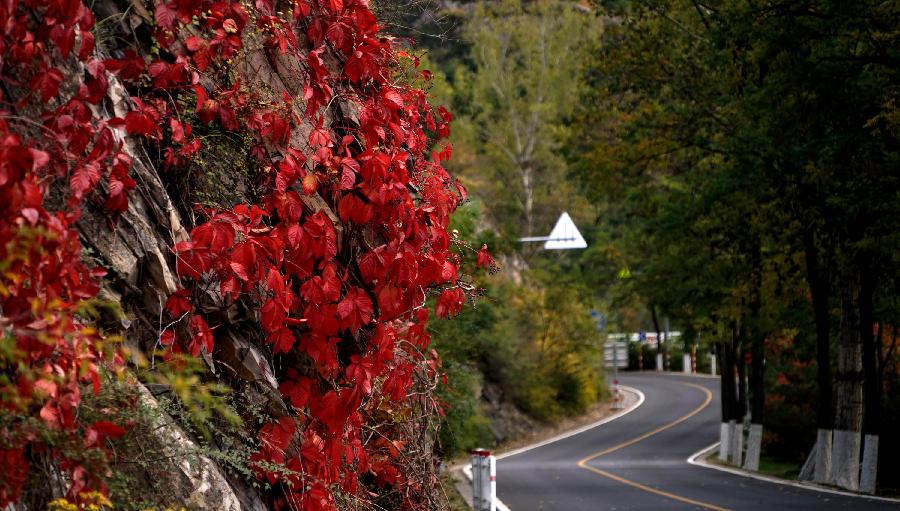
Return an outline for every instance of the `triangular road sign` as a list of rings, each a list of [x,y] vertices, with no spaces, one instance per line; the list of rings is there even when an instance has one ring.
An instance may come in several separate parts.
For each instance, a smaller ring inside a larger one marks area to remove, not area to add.
[[[563,212],[557,222],[544,245],[544,250],[553,250],[582,249],[588,247],[586,242],[577,228],[568,213]]]

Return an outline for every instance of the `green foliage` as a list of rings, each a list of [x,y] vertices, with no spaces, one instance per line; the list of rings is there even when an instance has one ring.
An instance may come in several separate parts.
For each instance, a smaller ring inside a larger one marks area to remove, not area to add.
[[[600,210],[600,243],[584,253],[584,261],[604,271],[588,276],[592,286],[604,289],[611,304],[611,324],[647,329],[647,309],[656,316],[677,318],[679,330],[702,332],[703,343],[732,341],[740,359],[752,350],[757,361],[766,356],[764,386],[750,392],[760,407],[765,393],[765,448],[793,462],[807,453],[815,423],[812,405],[816,399],[815,343],[812,300],[823,298],[831,303],[815,318],[835,340],[855,328],[837,320],[841,308],[857,307],[839,293],[864,279],[874,306],[870,320],[850,336],[872,335],[873,323],[897,324],[898,299],[896,245],[900,214],[896,198],[900,192],[900,140],[897,129],[897,85],[900,81],[896,3],[820,1],[789,4],[773,2],[601,2],[617,19],[608,25],[602,49],[585,71],[591,88],[576,115],[578,120],[568,143],[573,173]],[[867,429],[882,420],[877,407],[866,411]],[[887,349],[887,342],[879,339],[872,351]],[[874,364],[884,371],[889,362],[880,357]],[[614,268],[627,278],[611,278]],[[763,344],[783,351],[761,350]]]
[[[592,13],[577,9],[574,3],[557,0],[544,0],[524,3],[517,0],[507,0],[496,3],[478,3],[464,30],[465,39],[472,46],[465,64],[456,65],[450,77],[454,95],[451,102],[458,117],[452,139],[455,145],[454,159],[449,164],[472,188],[474,193],[490,202],[488,218],[507,242],[550,224],[561,211],[580,205],[565,176],[565,162],[561,155],[561,145],[583,85],[579,69],[596,46],[602,26]],[[507,253],[516,247],[511,243],[498,248]]]
[[[588,291],[577,285],[577,258],[555,260],[537,261],[524,282],[517,283],[502,273],[494,276],[482,275],[480,280],[485,283],[484,298],[467,307],[454,319],[430,323],[434,347],[440,354],[450,384],[439,393],[447,409],[440,433],[442,451],[449,455],[461,453],[477,446],[493,446],[495,442],[490,429],[490,417],[481,396],[484,385],[494,385],[501,390],[505,399],[512,402],[532,417],[546,421],[584,412],[593,404],[608,395],[604,375],[600,369],[600,354],[598,338],[584,298]],[[461,239],[476,247],[493,237],[493,232],[478,229],[482,224],[479,202],[473,202],[459,209],[453,218],[452,227]]]

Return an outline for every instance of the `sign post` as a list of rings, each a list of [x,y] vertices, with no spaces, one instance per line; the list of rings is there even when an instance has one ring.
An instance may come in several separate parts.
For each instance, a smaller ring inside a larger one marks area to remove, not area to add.
[[[612,409],[619,409],[623,406],[619,390],[618,369],[627,367],[628,363],[627,348],[627,337],[623,334],[609,334],[604,345],[604,364],[606,368],[612,369],[613,373],[612,385],[613,399]]]
[[[619,391],[619,383],[617,373],[619,363],[618,348],[618,343],[613,343],[613,372],[614,376],[613,383],[613,409],[620,409],[622,408]]]

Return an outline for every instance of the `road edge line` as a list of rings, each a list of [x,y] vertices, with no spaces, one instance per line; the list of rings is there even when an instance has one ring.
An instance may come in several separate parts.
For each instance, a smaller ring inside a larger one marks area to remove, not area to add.
[[[686,461],[688,464],[705,468],[712,469],[736,475],[780,485],[789,486],[818,492],[883,502],[900,503],[900,499],[870,495],[866,495],[824,487],[816,484],[789,480],[753,473],[734,467],[728,467],[710,463],[702,459],[719,446],[720,442],[715,443],[700,450],[688,457]]]
[[[614,414],[594,422],[559,434],[550,438],[519,448],[500,454],[496,456],[497,460],[503,459],[520,454],[573,436],[603,425],[620,418],[630,413],[635,410],[645,402],[645,395],[639,390],[630,386],[619,385],[619,389],[636,394],[638,399],[635,403],[624,409]]]

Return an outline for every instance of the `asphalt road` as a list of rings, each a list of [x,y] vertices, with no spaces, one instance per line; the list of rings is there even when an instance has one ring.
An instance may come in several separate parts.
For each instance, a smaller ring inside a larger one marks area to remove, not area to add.
[[[719,422],[718,379],[632,373],[620,375],[620,383],[643,391],[646,401],[634,411],[616,420],[562,440],[500,460],[497,465],[497,490],[499,498],[513,511],[554,510],[578,511],[613,510],[679,510],[702,509],[717,511],[763,510],[900,510],[900,505],[889,502],[830,494],[757,480],[686,463],[688,457],[718,440]]]

